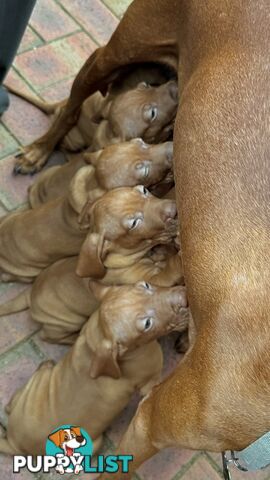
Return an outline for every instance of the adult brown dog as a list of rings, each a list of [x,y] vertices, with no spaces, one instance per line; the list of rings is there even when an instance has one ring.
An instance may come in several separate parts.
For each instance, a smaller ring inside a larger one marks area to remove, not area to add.
[[[105,89],[108,81],[125,65],[131,62],[158,61],[169,65],[179,72],[180,100],[174,136],[175,156],[176,194],[181,225],[182,258],[190,305],[197,332],[193,348],[172,375],[154,391],[142,404],[119,448],[122,454],[128,452],[134,455],[133,469],[162,448],[172,445],[189,448],[219,451],[226,449],[241,450],[270,429],[269,400],[270,393],[269,246],[269,194],[270,190],[269,153],[269,50],[270,38],[268,1],[236,0],[226,1],[200,0],[135,0],[120,23],[108,45],[99,49],[90,57],[75,80],[69,101],[61,116],[44,137],[25,150],[25,155],[20,161],[21,169],[42,164],[69,127],[68,122],[76,119],[80,105],[86,96],[98,89]]]

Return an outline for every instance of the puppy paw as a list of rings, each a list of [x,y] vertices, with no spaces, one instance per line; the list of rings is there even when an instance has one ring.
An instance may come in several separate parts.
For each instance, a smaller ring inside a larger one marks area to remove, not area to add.
[[[55,366],[56,362],[53,360],[45,360],[47,361],[43,361],[38,367],[37,370],[48,368],[51,368]]]

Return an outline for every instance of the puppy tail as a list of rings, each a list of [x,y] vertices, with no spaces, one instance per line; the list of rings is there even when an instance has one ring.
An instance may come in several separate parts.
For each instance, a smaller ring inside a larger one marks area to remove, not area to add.
[[[32,287],[26,289],[13,299],[1,305],[0,306],[0,316],[7,315],[25,310],[30,307],[30,299],[31,291]]]
[[[55,113],[56,110],[60,104],[60,102],[54,103],[48,103],[44,101],[43,101],[31,94],[19,91],[14,87],[4,84],[5,88],[11,93],[21,98],[40,109],[43,112],[48,115],[51,114]]]

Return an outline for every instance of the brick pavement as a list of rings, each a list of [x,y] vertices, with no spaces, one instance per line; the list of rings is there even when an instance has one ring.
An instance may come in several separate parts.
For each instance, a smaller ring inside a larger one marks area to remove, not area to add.
[[[108,39],[131,0],[53,0],[38,0],[13,66],[8,77],[8,81],[21,89],[25,89],[47,100],[53,101],[64,98],[68,93],[75,74],[92,51]],[[19,314],[1,319],[0,358],[0,422],[6,423],[4,407],[12,393],[26,381],[42,360],[49,358],[59,359],[67,348],[44,343],[37,336],[37,326],[31,321],[27,311]],[[12,177],[13,155],[20,144],[28,143],[46,130],[48,123],[46,116],[22,100],[12,96],[10,109],[3,116],[0,125],[0,217],[8,212],[23,206],[26,202],[27,187],[34,180],[30,177]],[[168,449],[143,465],[136,475],[137,480],[179,480],[217,480],[221,478],[219,455],[173,449]],[[136,408],[139,398],[135,397],[129,406],[107,431],[105,442],[104,451],[112,451],[126,427]],[[0,475],[2,480],[17,478],[24,480],[33,479],[55,479],[55,475],[44,475],[25,473],[17,476],[12,473],[10,457],[0,456]],[[169,338],[162,342],[165,353],[165,375],[179,360],[173,350],[173,339]],[[26,287],[14,284],[0,286],[0,303],[4,302]],[[254,474],[244,474],[234,470],[233,480],[270,480],[270,470]],[[82,479],[94,479],[93,475],[81,475]],[[57,161],[57,154],[53,161]]]

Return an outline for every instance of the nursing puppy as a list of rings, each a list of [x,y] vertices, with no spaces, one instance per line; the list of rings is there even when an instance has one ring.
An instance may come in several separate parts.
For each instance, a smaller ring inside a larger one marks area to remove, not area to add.
[[[172,167],[173,155],[173,146],[172,141],[157,145],[150,145],[143,142],[143,140],[138,138],[131,141],[108,146],[103,150],[92,153],[71,154],[67,156],[69,161],[66,165],[52,167],[43,172],[29,189],[29,201],[32,208],[65,194],[72,178],[81,167],[91,163],[95,170],[92,179],[91,188],[99,188],[104,192],[122,186],[134,186],[141,183],[147,187],[154,186],[166,178]]]
[[[90,146],[93,152],[110,144],[129,140],[133,138],[141,137],[145,141],[149,143],[157,143],[167,140],[172,131],[178,103],[178,89],[175,81],[170,81],[155,88],[144,82],[139,83],[136,87],[132,89],[115,96],[108,95],[104,98],[98,92],[85,101],[82,107],[80,115],[76,126],[71,129],[62,142],[63,147],[73,151],[77,151]]]
[[[5,281],[14,281],[30,282],[47,266],[61,258],[78,254],[86,234],[79,229],[78,217],[85,203],[89,198],[88,183],[91,179],[94,169],[91,165],[80,170],[73,178],[65,195],[32,210],[20,211],[9,214],[0,220],[0,280]]]
[[[25,290],[15,298],[0,306],[0,316],[7,315],[30,308],[30,317],[41,325],[39,335],[44,341],[61,344],[73,344],[77,337],[83,325],[98,306],[98,302],[93,294],[89,289],[89,279],[78,277],[75,272],[78,260],[77,256],[60,260],[47,268],[37,276],[31,288]],[[147,256],[127,267],[113,268],[108,268],[105,275],[101,281],[103,285],[116,285],[133,284],[142,279],[155,285],[164,286],[173,286],[179,283],[183,277],[182,270],[179,266],[180,257],[158,255],[157,261]]]
[[[24,388],[17,391],[7,407],[8,417],[7,437],[0,439],[0,452],[12,454],[43,454],[47,437],[56,425],[65,424],[66,420],[85,429],[94,441],[94,451],[98,449],[102,442],[102,435],[114,419],[127,405],[133,393],[138,388],[143,395],[149,392],[154,384],[159,381],[162,365],[162,351],[156,339],[174,330],[180,331],[187,326],[187,301],[184,287],[164,288],[154,287],[147,283],[142,282],[134,286],[106,287],[96,284],[91,284],[97,298],[102,302],[99,309],[90,318],[73,347],[55,367],[52,362],[44,362],[35,373]]]
[[[88,147],[94,152],[113,143],[123,142],[139,137],[149,143],[159,143],[167,140],[172,133],[178,102],[178,90],[176,82],[172,80],[157,86],[153,86],[145,82],[137,83],[134,78],[130,83],[135,85],[131,89],[125,88],[124,84],[114,92],[109,93],[104,97],[98,92],[86,99],[82,106],[78,121],[61,142],[61,146],[71,151],[78,151]],[[55,117],[64,105],[65,101],[49,105],[26,94],[19,92],[15,89],[9,87],[10,91],[34,104],[47,113],[53,113]],[[15,173],[28,173],[20,168],[19,152]],[[41,169],[37,165],[32,173]]]
[[[82,277],[103,278],[106,272],[106,268],[118,268],[132,265],[143,257],[153,247],[159,244],[168,243],[177,234],[178,226],[176,205],[174,201],[154,197],[143,185],[130,188],[118,188],[110,191],[94,202],[87,202],[79,218],[81,227],[89,230],[80,251],[76,273]]]

